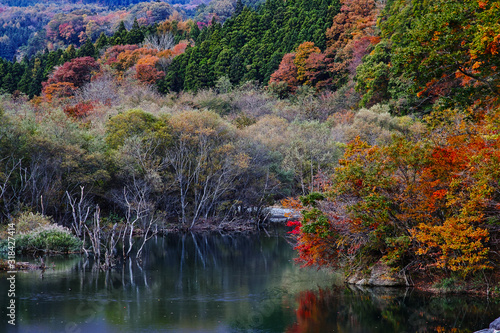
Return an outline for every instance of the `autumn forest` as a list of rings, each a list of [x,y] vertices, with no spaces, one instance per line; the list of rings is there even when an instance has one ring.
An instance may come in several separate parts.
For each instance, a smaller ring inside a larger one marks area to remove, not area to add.
[[[404,277],[479,279],[483,284],[497,283],[500,219],[500,7],[497,1],[360,0],[172,1],[25,1],[4,1],[0,8],[0,222],[6,228],[9,223],[44,228],[57,222],[78,238],[87,237],[87,246],[76,241],[72,245],[102,252],[103,265],[111,265],[109,249],[119,237],[124,241],[140,230],[145,241],[153,230],[173,227],[186,230],[207,227],[233,229],[249,223],[259,225],[265,221],[268,206],[280,205],[301,211],[301,218],[291,222],[300,264],[322,267],[365,269],[380,262]]]

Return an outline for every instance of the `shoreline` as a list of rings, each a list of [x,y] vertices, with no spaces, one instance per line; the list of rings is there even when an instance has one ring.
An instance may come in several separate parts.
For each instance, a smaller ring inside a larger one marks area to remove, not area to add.
[[[383,281],[379,283],[366,283],[371,278],[368,276],[353,275],[345,277],[344,284],[349,287],[368,288],[393,288],[397,289],[408,288],[435,295],[462,295],[488,297],[496,298],[500,297],[500,274],[489,273],[487,282],[474,277],[467,279],[460,279],[456,277],[432,277],[428,275],[415,276],[410,274],[411,284],[400,283],[394,283],[384,284]],[[163,236],[171,233],[175,234],[192,233],[218,233],[225,234],[264,233],[270,236],[270,232],[278,228],[283,230],[287,227],[286,222],[288,219],[284,218],[273,221],[269,218],[264,222],[249,221],[244,219],[227,222],[221,222],[213,220],[200,221],[191,228],[187,225],[170,223],[154,231],[154,235]],[[16,262],[16,270],[22,271],[43,270],[47,268],[42,259],[42,262],[33,263],[29,262]],[[39,258],[42,256],[57,256],[75,254],[74,252],[69,253],[53,252],[40,252],[40,256],[33,258]],[[9,267],[6,260],[0,258],[0,273],[8,271]],[[134,236],[143,236],[143,230],[135,229]],[[376,277],[379,280],[387,280],[387,276],[382,276],[385,272]],[[366,280],[364,283],[360,281]]]

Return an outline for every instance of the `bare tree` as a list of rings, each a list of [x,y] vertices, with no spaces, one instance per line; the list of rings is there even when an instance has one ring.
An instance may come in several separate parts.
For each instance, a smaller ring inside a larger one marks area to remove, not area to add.
[[[234,137],[231,126],[215,114],[208,112],[184,112],[173,117],[170,122],[173,128],[174,142],[165,153],[164,162],[173,172],[174,182],[179,195],[181,214],[181,223],[185,226],[190,218],[190,229],[194,226],[197,220],[202,216],[208,217],[209,213],[220,203],[221,198],[234,188],[236,178],[248,168],[248,157],[243,153],[239,153],[233,143]]]
[[[72,226],[77,236],[81,238],[82,234],[83,225],[87,220],[91,211],[91,204],[90,200],[88,200],[84,194],[84,186],[80,186],[80,197],[77,202],[77,198],[73,198],[67,190],[66,195],[68,199],[68,202],[72,210],[72,216],[73,220],[72,222]]]
[[[0,174],[0,201],[3,202],[5,211],[8,218],[11,211],[11,196],[9,194],[11,187],[10,179],[14,176],[14,172],[19,168],[21,168],[21,159],[17,160],[12,158],[6,163],[4,165],[6,171]],[[0,163],[10,158],[6,157],[1,160]]]
[[[159,51],[167,50],[170,49],[175,46],[175,40],[173,34],[170,32],[165,32],[165,33],[157,35],[149,35],[147,36],[142,44],[142,46],[146,48],[155,49]]]
[[[100,207],[97,205],[95,209],[90,227],[85,224],[83,224],[90,241],[94,258],[99,265],[100,269],[106,270],[114,266],[115,253],[117,245],[123,231],[123,227],[118,228],[118,223],[114,224],[110,231],[106,231],[104,226],[101,225]],[[84,249],[88,256],[88,250]]]
[[[81,87],[76,93],[74,100],[78,103],[79,102],[88,102],[86,101],[98,102],[104,105],[112,105],[118,102],[120,97],[118,91],[118,87],[116,82],[110,73],[104,73],[104,74],[94,79],[90,82]]]

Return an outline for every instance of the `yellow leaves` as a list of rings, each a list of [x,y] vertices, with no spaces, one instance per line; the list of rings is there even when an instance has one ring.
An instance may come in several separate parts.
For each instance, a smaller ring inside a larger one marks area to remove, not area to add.
[[[473,223],[478,221],[476,217],[471,219],[453,217],[448,219],[441,225],[431,225],[424,223],[419,224],[416,228],[412,230],[412,237],[422,245],[416,252],[419,255],[426,255],[432,252],[437,252],[438,254],[433,265],[439,268],[446,268],[459,273],[465,276],[476,271],[491,268],[487,263],[487,258],[489,250],[486,244],[489,239],[489,233],[486,229],[474,226]]]
[[[472,67],[472,69],[477,70],[482,64],[482,62],[478,61],[479,62],[475,62]]]
[[[321,53],[321,51],[318,47],[314,46],[314,42],[304,42],[298,46],[295,57],[294,62],[297,68],[297,80],[300,82],[304,82],[306,79],[306,64],[307,60],[312,53]]]
[[[434,41],[438,41],[440,36],[441,34],[442,36],[442,32],[440,31],[435,31],[431,40]]]

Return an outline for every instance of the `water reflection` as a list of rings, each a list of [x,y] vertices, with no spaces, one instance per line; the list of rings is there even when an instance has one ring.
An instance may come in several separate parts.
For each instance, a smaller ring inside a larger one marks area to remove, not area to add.
[[[440,327],[446,329],[457,328],[460,333],[488,326],[489,322],[500,314],[500,307],[483,299],[456,297],[432,297],[404,289],[363,289],[347,288],[340,283],[339,277],[326,272],[300,269],[290,260],[294,255],[293,249],[281,233],[277,232],[270,237],[258,235],[186,234],[155,238],[148,243],[141,262],[131,261],[121,262],[114,270],[103,272],[93,269],[92,261],[76,257],[67,259],[46,258],[48,268],[54,263],[56,268],[47,270],[42,277],[39,272],[19,272],[17,281],[18,327],[20,332],[433,332]],[[0,332],[15,331],[2,320]],[[0,275],[0,290],[5,290],[7,280]],[[2,317],[6,313],[2,303]]]
[[[482,327],[488,327],[490,321],[497,317],[499,308],[497,304],[489,302],[483,298],[463,297],[455,295],[439,296],[421,293],[410,289],[344,287],[302,291],[297,298],[298,306],[296,313],[296,322],[285,331],[290,333],[315,332],[347,332],[351,333],[372,332],[412,332],[473,332]]]

